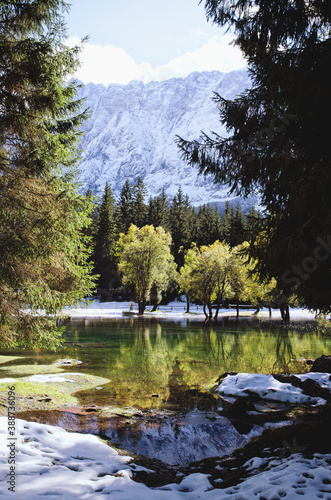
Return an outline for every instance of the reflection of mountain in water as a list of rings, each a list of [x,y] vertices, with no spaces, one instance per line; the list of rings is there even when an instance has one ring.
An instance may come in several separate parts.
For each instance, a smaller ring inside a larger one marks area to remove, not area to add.
[[[114,444],[134,454],[141,454],[150,458],[156,458],[168,464],[173,465],[179,464],[186,465],[193,461],[215,456],[220,456],[230,453],[237,447],[245,445],[251,436],[247,435],[241,435],[234,427],[228,419],[221,417],[213,419],[204,416],[199,412],[192,412],[181,418],[155,423],[135,423],[128,428],[116,429],[108,429],[105,433]]]
[[[254,436],[260,433],[263,428],[238,422],[232,424],[230,420],[213,412],[206,413],[196,410],[186,413],[181,417],[175,417],[159,418],[155,420],[129,422],[118,417],[101,417],[98,413],[82,414],[55,410],[51,411],[38,410],[40,411],[24,412],[18,417],[33,421],[58,426],[72,431],[107,436],[113,444],[129,453],[136,454],[141,454],[149,458],[156,458],[170,465],[175,465],[179,464],[185,466],[192,462],[215,456],[223,456],[229,454],[237,447],[243,446]]]

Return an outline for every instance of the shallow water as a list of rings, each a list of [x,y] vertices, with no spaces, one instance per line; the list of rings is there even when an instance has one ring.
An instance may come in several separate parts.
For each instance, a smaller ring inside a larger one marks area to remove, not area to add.
[[[129,318],[125,319],[72,321],[67,324],[65,336],[66,344],[56,352],[16,350],[9,353],[25,356],[9,364],[21,365],[34,364],[38,373],[38,365],[49,364],[63,358],[79,360],[81,364],[63,368],[65,372],[80,371],[109,379],[109,383],[75,394],[82,406],[120,407],[129,409],[136,408],[143,411],[132,418],[101,418],[98,413],[82,416],[69,411],[39,411],[22,414],[23,418],[60,426],[70,430],[100,434],[109,438],[114,444],[130,453],[142,454],[151,458],[157,458],[170,465],[183,464],[211,456],[228,454],[236,447],[244,445],[253,433],[261,431],[244,422],[226,418],[220,414],[221,401],[218,396],[208,390],[224,372],[276,373],[283,372],[300,373],[310,370],[305,358],[314,358],[331,351],[331,338],[314,331],[311,324],[299,323],[289,329],[276,322],[271,324],[264,321],[240,321],[230,318],[211,326],[196,322],[173,322],[150,319]],[[10,376],[4,365],[1,377]]]
[[[164,408],[190,411],[194,409],[203,410],[215,408],[215,397],[206,391],[220,375],[227,371],[255,373],[300,373],[310,370],[304,359],[317,357],[331,351],[331,338],[311,330],[310,324],[300,323],[290,330],[277,323],[270,324],[264,321],[236,321],[232,318],[211,326],[196,322],[173,322],[134,318],[124,319],[71,321],[67,324],[65,336],[66,344],[56,352],[19,350],[9,352],[25,357],[9,364],[49,364],[65,357],[83,362],[80,366],[64,367],[64,371],[80,371],[109,379],[109,383],[99,388],[77,393],[81,405],[114,405],[123,407],[152,408]],[[11,376],[5,369],[6,365],[2,365],[1,377]]]

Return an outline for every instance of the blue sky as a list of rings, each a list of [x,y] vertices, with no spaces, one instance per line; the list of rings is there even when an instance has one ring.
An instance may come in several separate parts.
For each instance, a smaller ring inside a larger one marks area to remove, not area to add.
[[[206,20],[203,4],[199,5],[198,0],[71,0],[70,14],[66,16],[69,40],[73,45],[86,35],[90,37],[81,56],[82,67],[75,75],[85,83],[91,82],[98,83],[121,83],[125,84],[134,79],[146,82],[174,77],[183,77],[193,71],[217,70],[226,72],[243,67],[245,63],[239,50],[230,46],[231,36]]]

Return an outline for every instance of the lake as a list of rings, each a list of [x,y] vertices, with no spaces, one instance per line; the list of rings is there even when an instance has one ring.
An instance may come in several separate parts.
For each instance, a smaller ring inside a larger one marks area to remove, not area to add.
[[[281,323],[255,320],[237,322],[234,318],[227,318],[210,326],[200,322],[184,320],[175,322],[144,318],[132,318],[72,320],[66,324],[65,345],[56,352],[16,350],[12,353],[25,356],[12,364],[49,364],[64,358],[79,360],[82,364],[64,368],[66,372],[83,372],[109,379],[109,383],[96,388],[75,393],[81,405],[85,407],[93,405],[135,409],[149,412],[151,418],[123,424],[113,420],[102,421],[95,415],[85,419],[78,415],[64,416],[63,412],[35,412],[34,420],[85,432],[99,433],[108,436],[114,443],[130,452],[158,458],[170,464],[182,463],[228,452],[247,441],[255,426],[239,425],[220,415],[220,397],[209,390],[221,374],[228,371],[258,373],[300,373],[310,370],[305,360],[331,351],[331,338],[316,331],[311,323],[298,322],[289,328],[283,327]],[[161,414],[162,418],[157,421],[154,417]],[[7,375],[3,370],[2,377]]]
[[[210,387],[220,375],[227,371],[255,373],[278,373],[285,372],[298,373],[308,371],[309,367],[303,360],[307,358],[314,358],[331,351],[331,338],[315,331],[310,323],[298,322],[289,329],[276,322],[242,320],[238,322],[233,318],[226,318],[221,322],[212,325],[184,320],[180,322],[162,321],[151,318],[116,318],[118,319],[76,320],[67,323],[64,346],[55,353],[42,350],[14,350],[15,354],[23,355],[24,359],[16,361],[15,364],[49,364],[61,358],[69,358],[83,361],[82,370],[87,373],[107,378],[111,381],[102,390],[86,392],[80,395],[82,405],[94,404],[127,406],[141,408],[168,407],[192,405],[197,403],[183,400],[182,395],[191,393],[203,405],[207,395],[197,393]],[[77,366],[66,370],[77,371]],[[2,376],[6,376],[5,370]]]

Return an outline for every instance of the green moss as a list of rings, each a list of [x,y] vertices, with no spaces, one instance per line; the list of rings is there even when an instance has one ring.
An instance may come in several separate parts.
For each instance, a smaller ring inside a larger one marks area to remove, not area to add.
[[[66,365],[59,365],[57,361],[52,364],[47,364],[43,365],[35,363],[36,364],[7,365],[9,366],[0,367],[0,376],[9,377],[16,377],[14,376],[23,377],[33,375],[60,373],[64,373],[64,372],[68,366]],[[2,356],[7,359],[4,362],[9,362],[16,359],[23,359],[20,357]],[[69,365],[70,368],[75,366],[77,364],[77,360],[73,360],[73,366]],[[1,384],[1,378],[0,381]]]
[[[0,364],[1,364],[17,360],[23,358],[20,356],[14,356],[0,355]]]
[[[63,373],[63,368],[54,364],[55,365],[33,365],[21,365],[7,366],[4,368],[0,368],[0,377],[5,370],[5,377],[13,377],[17,376],[19,377],[43,374]],[[1,384],[1,378],[0,381]]]
[[[11,385],[15,385],[16,411],[21,411],[35,409],[56,409],[64,407],[72,407],[79,406],[78,400],[73,393],[109,383],[108,379],[85,374],[79,374],[65,373],[64,376],[74,382],[53,382],[45,383],[33,382],[22,379],[16,379]],[[4,384],[0,384],[0,415],[6,415],[8,383]]]

